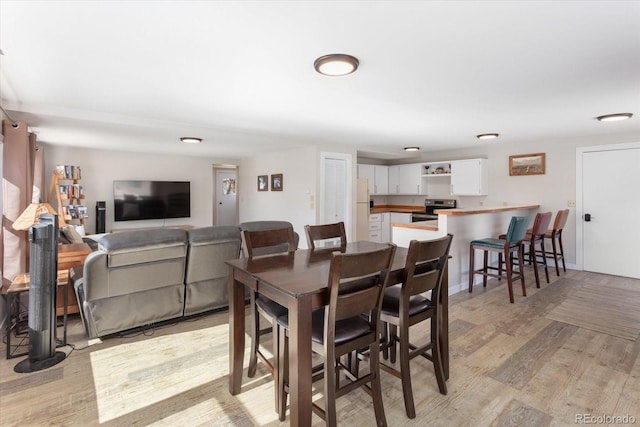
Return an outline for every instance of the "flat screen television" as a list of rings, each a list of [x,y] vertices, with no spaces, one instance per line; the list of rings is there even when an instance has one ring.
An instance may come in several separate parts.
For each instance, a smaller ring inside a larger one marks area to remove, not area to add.
[[[114,180],[114,221],[123,221],[190,217],[190,181],[152,181]]]

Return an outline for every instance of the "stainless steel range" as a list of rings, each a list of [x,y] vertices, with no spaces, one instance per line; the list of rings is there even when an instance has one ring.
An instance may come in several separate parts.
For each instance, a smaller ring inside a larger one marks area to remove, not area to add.
[[[411,217],[411,222],[415,222],[433,220],[438,220],[438,215],[433,213],[435,210],[446,209],[452,209],[457,207],[457,201],[454,199],[425,199],[425,211],[416,211],[412,212]]]

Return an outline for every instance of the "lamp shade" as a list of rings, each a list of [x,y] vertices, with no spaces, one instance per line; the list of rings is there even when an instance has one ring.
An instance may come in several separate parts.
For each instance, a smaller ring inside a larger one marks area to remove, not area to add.
[[[45,214],[51,214],[55,215],[57,213],[50,204],[46,203],[31,203],[13,223],[13,228],[16,230],[26,230],[30,227],[38,223],[40,215]]]

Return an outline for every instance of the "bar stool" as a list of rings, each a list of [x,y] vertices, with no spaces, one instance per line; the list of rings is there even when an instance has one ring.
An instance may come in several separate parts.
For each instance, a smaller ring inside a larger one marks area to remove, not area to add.
[[[536,288],[540,288],[540,283],[538,267],[538,256],[542,256],[542,264],[545,270],[546,282],[549,283],[549,279],[548,268],[546,262],[546,255],[544,243],[544,239],[552,216],[551,212],[541,213],[536,214],[533,227],[527,231],[523,244],[528,246],[528,250],[525,250],[525,254],[528,254],[526,261],[533,266],[536,284]],[[500,253],[499,258],[499,269],[502,265],[502,256]],[[506,235],[499,235],[499,239],[505,239]],[[535,249],[536,244],[540,244],[540,250]]]
[[[469,293],[472,293],[474,275],[479,274],[483,275],[483,287],[486,287],[487,277],[496,277],[499,279],[506,276],[508,287],[510,302],[514,304],[513,286],[512,284],[514,279],[520,279],[523,293],[526,297],[526,291],[523,270],[523,257],[524,253],[523,242],[526,235],[527,228],[529,221],[529,217],[512,217],[506,234],[504,239],[489,238],[470,241],[469,287]],[[501,266],[495,267],[488,265],[488,252],[497,252],[505,256],[506,264],[506,275],[502,276]],[[476,249],[483,250],[483,259],[484,261],[482,269],[474,270],[474,253]],[[513,255],[514,251],[518,253],[519,271],[513,271]],[[494,270],[498,270],[498,274],[488,272],[489,269]]]
[[[554,222],[553,229],[546,232],[545,237],[551,240],[552,247],[552,251],[545,251],[546,255],[553,256],[555,264],[556,273],[559,277],[560,275],[558,260],[562,260],[563,271],[566,272],[566,268],[562,240],[562,231],[565,226],[570,212],[568,208],[557,212]],[[556,244],[557,240],[558,247]]]

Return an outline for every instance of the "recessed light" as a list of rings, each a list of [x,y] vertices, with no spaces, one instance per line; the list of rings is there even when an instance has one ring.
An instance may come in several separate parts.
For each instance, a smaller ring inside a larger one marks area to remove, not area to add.
[[[359,65],[358,59],[353,56],[345,54],[330,54],[317,58],[314,62],[314,66],[317,72],[324,75],[333,76],[341,76],[350,74],[356,71]]]
[[[596,117],[597,120],[602,122],[617,121],[629,119],[634,115],[631,113],[615,113],[617,114],[612,114],[604,115]]]
[[[404,150],[407,151],[419,151],[420,148],[415,146],[411,146],[413,147],[404,147]]]
[[[499,137],[499,134],[497,133],[486,133],[482,134],[478,134],[477,137],[477,138],[483,140],[490,139],[494,139]]]
[[[202,142],[202,140],[201,138],[193,137],[181,137],[180,140],[181,142],[191,144],[197,144]]]

